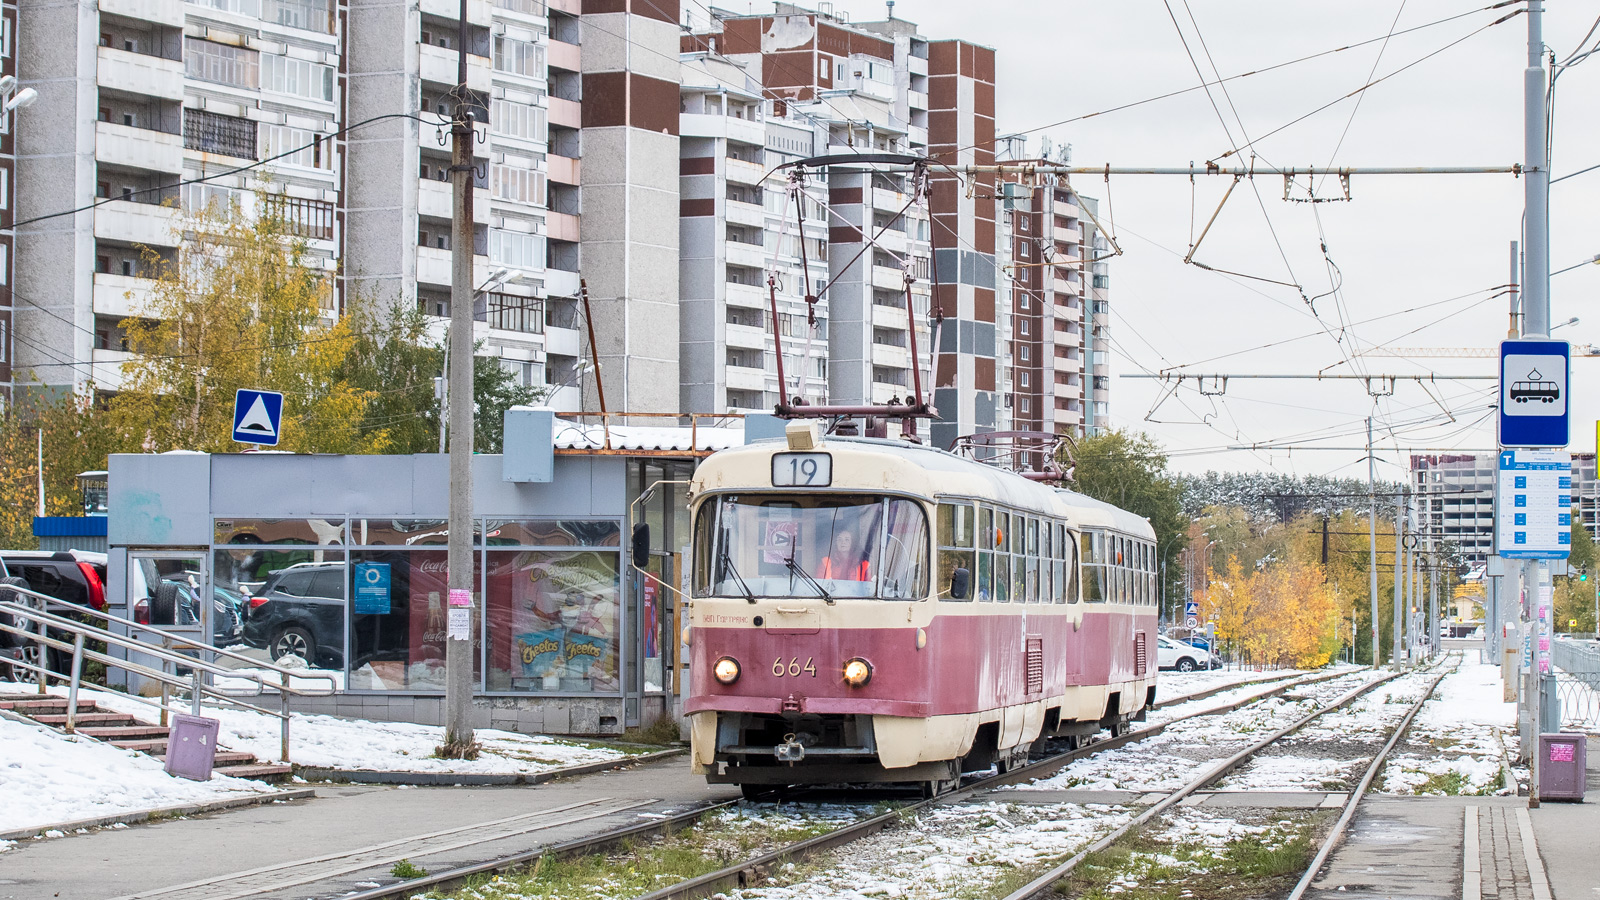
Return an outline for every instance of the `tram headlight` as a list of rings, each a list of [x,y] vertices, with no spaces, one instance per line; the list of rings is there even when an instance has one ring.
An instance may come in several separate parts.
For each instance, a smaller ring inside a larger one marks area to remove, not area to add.
[[[740,676],[741,670],[737,661],[730,657],[725,656],[718,659],[714,666],[713,670],[716,680],[723,684],[730,685],[737,681]]]
[[[844,665],[843,673],[845,681],[853,687],[860,687],[866,685],[872,678],[872,667],[866,660],[859,658],[853,658]]]

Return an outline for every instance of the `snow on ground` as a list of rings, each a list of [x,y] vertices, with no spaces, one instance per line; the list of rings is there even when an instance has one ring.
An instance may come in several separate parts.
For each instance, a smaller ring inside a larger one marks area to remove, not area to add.
[[[1269,698],[1229,713],[1195,718],[1173,723],[1161,735],[1075,761],[1054,775],[1014,789],[1060,789],[1077,788],[1101,790],[1167,791],[1178,789],[1227,756],[1299,718],[1315,707],[1311,699],[1287,699]],[[1355,688],[1369,675],[1355,673],[1325,682],[1296,689],[1293,694],[1326,702]]]
[[[1216,670],[1185,673],[1171,671],[1161,671],[1158,676],[1157,702],[1167,703],[1182,699],[1194,694],[1225,685],[1243,684],[1271,679],[1278,680],[1305,673],[1299,670],[1256,671],[1252,670]]]
[[[451,760],[432,758],[436,747],[443,743],[443,727],[404,723],[382,722],[293,713],[290,722],[291,759],[295,764],[327,768],[455,774],[534,774],[569,766],[620,759],[642,751],[491,729],[477,729],[474,735],[483,748],[477,760]],[[206,707],[205,716],[220,720],[219,745],[225,749],[251,753],[261,760],[278,760],[280,753],[280,719],[243,710]],[[113,691],[80,690],[80,698],[90,699],[103,708],[126,713],[142,721],[155,722],[160,718],[157,708]],[[0,682],[0,692],[37,690],[31,686]],[[64,694],[65,688],[52,688],[53,693]]]
[[[57,823],[274,791],[272,785],[215,774],[209,782],[194,782],[166,774],[160,761],[141,753],[120,749],[91,739],[61,734],[41,726],[0,719],[0,832],[39,827]],[[0,842],[0,851],[7,849],[7,842]]]
[[[1514,755],[1517,747],[1516,704],[1503,702],[1501,674],[1498,666],[1463,661],[1455,672],[1444,677],[1434,695],[1417,714],[1405,741],[1390,758],[1376,783],[1382,791],[1401,794],[1430,793],[1486,794],[1515,792],[1515,786],[1503,784],[1501,764],[1504,749]]]
[[[1010,870],[1041,867],[1064,858],[1132,817],[1122,808],[1098,805],[1016,805],[992,802],[929,809],[909,823],[847,845],[799,882],[787,883],[797,869],[791,865],[773,874],[767,885],[727,892],[729,900],[856,900],[887,897],[920,900],[949,897],[989,885]]]

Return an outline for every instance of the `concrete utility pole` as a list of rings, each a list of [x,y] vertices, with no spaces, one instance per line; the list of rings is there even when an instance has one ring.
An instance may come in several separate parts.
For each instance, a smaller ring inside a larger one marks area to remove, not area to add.
[[[1394,575],[1393,598],[1393,622],[1391,648],[1391,667],[1398,672],[1402,665],[1401,660],[1402,636],[1404,628],[1403,617],[1405,583],[1407,579],[1403,542],[1405,527],[1405,515],[1403,493],[1396,501],[1396,535],[1393,571]]]
[[[1377,570],[1376,523],[1375,458],[1373,454],[1372,439],[1373,420],[1370,415],[1367,419],[1367,459],[1369,466],[1369,579],[1371,614],[1370,630],[1371,634],[1371,663],[1375,669],[1380,664],[1379,649],[1378,584]],[[1352,654],[1354,651],[1354,633],[1352,629]]]
[[[1521,284],[1523,295],[1523,337],[1549,337],[1549,234],[1548,205],[1549,177],[1547,156],[1546,83],[1542,29],[1543,0],[1529,0],[1527,9],[1528,29],[1527,63],[1524,74],[1525,131],[1524,135],[1525,251]],[[1541,643],[1548,635],[1540,614],[1544,605],[1539,561],[1525,560],[1523,567],[1525,627],[1531,627],[1529,690],[1525,691],[1534,745],[1528,749],[1531,763],[1529,808],[1539,807],[1541,767],[1537,736],[1541,730],[1542,698]]]
[[[445,756],[459,758],[473,754],[474,736],[471,724],[473,588],[472,465],[474,432],[473,351],[473,142],[475,134],[468,87],[467,49],[469,37],[467,0],[461,0],[459,9],[457,97],[451,131],[453,143],[451,172],[453,185],[452,276],[449,341],[449,463],[448,612],[446,652]]]

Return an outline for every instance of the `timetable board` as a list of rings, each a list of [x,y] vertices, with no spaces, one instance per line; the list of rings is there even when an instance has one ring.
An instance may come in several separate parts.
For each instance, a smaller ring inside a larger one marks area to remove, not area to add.
[[[1571,551],[1571,457],[1566,450],[1504,450],[1499,453],[1496,522],[1496,543],[1498,555],[1507,558],[1534,559],[1565,559]]]

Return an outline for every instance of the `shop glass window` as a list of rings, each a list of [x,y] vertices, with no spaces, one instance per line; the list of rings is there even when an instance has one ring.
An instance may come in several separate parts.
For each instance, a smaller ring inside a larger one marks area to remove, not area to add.
[[[620,548],[621,544],[621,524],[615,520],[533,520],[513,519],[501,520],[491,519],[486,522],[486,541],[489,546],[594,547]]]
[[[214,520],[214,544],[289,544],[336,545],[345,543],[345,524],[343,519],[274,519],[220,518]]]
[[[614,550],[503,550],[487,550],[488,568],[485,613],[488,619],[488,690],[569,693],[614,693],[619,691],[620,553]]]
[[[309,545],[235,543],[213,549],[211,610],[213,639],[223,638],[218,623],[236,615],[239,625],[236,642],[265,651],[272,661],[281,665],[290,654],[301,658],[313,669],[330,671],[342,680],[346,661],[347,594],[346,552]]]
[[[447,550],[410,550],[399,547],[353,551],[351,573],[349,689],[356,690],[379,690],[444,691],[445,687],[445,647],[448,636],[448,583]],[[481,677],[480,654],[482,640],[480,623],[476,617],[471,624],[475,684]],[[473,585],[481,584],[481,554],[474,553]]]

